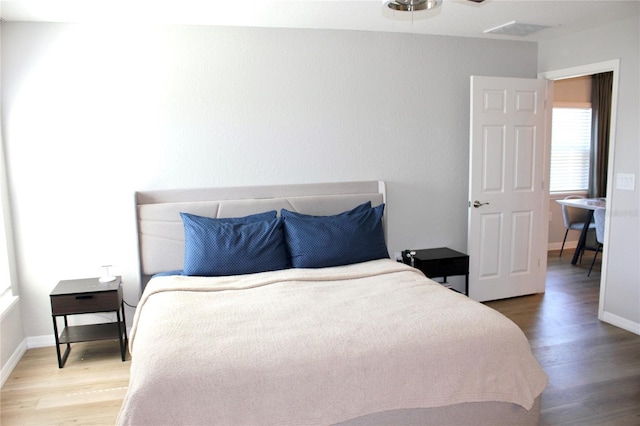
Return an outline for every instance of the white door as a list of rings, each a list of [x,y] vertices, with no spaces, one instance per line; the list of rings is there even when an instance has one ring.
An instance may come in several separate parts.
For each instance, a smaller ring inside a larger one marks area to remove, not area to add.
[[[549,147],[547,125],[550,116],[545,107],[547,92],[551,93],[551,84],[544,80],[471,76],[471,106],[468,253],[470,257],[469,296],[478,302],[544,292],[546,275],[546,250],[548,226],[548,200],[546,159]]]

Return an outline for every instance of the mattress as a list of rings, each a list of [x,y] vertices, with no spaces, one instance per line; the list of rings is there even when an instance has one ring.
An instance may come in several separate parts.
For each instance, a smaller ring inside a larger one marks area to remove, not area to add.
[[[129,341],[132,358],[130,383],[117,423],[123,425],[195,424],[326,425],[362,419],[391,419],[383,413],[415,412],[478,404],[505,404],[524,413],[539,409],[539,399],[548,379],[532,355],[528,341],[517,325],[499,313],[431,281],[415,269],[387,258],[350,265],[315,269],[290,269],[237,276],[217,277],[166,276],[153,278],[146,286],[135,315]]]

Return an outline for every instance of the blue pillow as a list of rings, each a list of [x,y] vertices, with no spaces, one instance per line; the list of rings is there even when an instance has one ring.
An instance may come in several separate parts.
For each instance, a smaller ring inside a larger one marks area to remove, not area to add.
[[[357,213],[365,212],[371,208],[371,201],[368,201],[350,210],[341,213],[333,216],[346,216]],[[325,218],[328,216],[317,216],[305,214],[297,212],[290,211],[282,208],[281,213],[281,217],[289,217],[312,218]]]
[[[317,268],[343,265],[390,257],[386,246],[381,218],[384,210],[384,203],[376,207],[368,209],[362,212],[345,215],[318,217],[302,217],[284,216],[284,232],[292,266],[298,268]]]
[[[157,273],[153,275],[152,274],[152,278],[156,277],[169,276],[179,275],[183,275],[183,271],[181,270],[169,270],[171,271],[166,271]]]
[[[205,223],[211,223],[207,221],[213,221],[213,223],[219,223],[223,222],[228,223],[246,223],[262,221],[277,218],[277,210],[272,210],[270,211],[264,212],[241,217],[221,218],[211,218],[193,215],[193,214],[184,213],[185,215],[188,215],[193,218],[204,219]],[[182,215],[183,213],[179,213]]]
[[[206,218],[185,213],[180,213],[183,221],[185,233],[185,253],[183,275],[196,276],[214,276],[237,275],[284,269],[290,267],[284,237],[282,219],[278,218],[258,221],[252,221],[255,217],[245,224],[247,218],[219,219]]]

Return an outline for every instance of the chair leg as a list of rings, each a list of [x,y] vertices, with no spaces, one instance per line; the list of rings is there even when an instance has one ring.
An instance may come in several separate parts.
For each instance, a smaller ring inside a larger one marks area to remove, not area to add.
[[[562,255],[563,250],[566,240],[569,230],[568,228],[565,233],[565,234],[561,248],[561,250],[559,256],[560,258]]]
[[[585,249],[587,248],[586,245],[586,239],[585,241],[585,246],[583,246],[583,248],[580,254],[579,264],[580,263],[581,265]],[[599,242],[598,244],[600,247],[598,248],[601,248],[601,244]],[[588,235],[587,233],[587,237],[588,239]],[[588,248],[591,249],[592,251],[592,248]],[[592,229],[588,230],[591,231],[591,230]],[[594,230],[593,230],[594,232],[596,231]]]
[[[601,249],[602,245],[603,244],[598,244],[595,254],[593,259],[588,273],[588,278],[590,275],[595,262],[597,256],[600,249]]]

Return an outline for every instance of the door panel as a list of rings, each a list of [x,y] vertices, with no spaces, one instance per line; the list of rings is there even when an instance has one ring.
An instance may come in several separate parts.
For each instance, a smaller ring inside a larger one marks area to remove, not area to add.
[[[515,167],[514,180],[514,190],[519,191],[533,191],[535,172],[535,165],[532,161],[535,157],[535,129],[530,126],[521,126],[516,128],[515,148],[514,163]]]
[[[500,259],[502,259],[501,246],[503,222],[501,213],[490,213],[481,215],[481,235],[480,266],[479,276],[481,279],[494,278],[498,277],[500,273]]]
[[[468,251],[470,256],[470,298],[481,301],[512,297],[544,291],[545,270],[541,267],[540,257],[546,255],[546,249],[538,237],[547,231],[548,203],[544,187],[545,173],[544,161],[547,114],[545,107],[547,82],[542,80],[484,77],[472,76],[471,81],[471,106]],[[474,201],[479,201],[481,205],[474,207]]]
[[[510,274],[522,273],[526,273],[530,272],[530,252],[532,241],[531,231],[533,222],[531,211],[523,211],[521,212],[514,212],[512,216],[512,244],[511,242],[512,251],[510,256],[511,262]]]
[[[504,172],[505,130],[504,126],[487,126],[482,130],[484,131],[483,144],[483,155],[488,158],[491,158],[494,163],[487,167],[487,162],[484,158],[481,164],[483,173],[483,193],[494,192],[502,192],[504,189]]]

